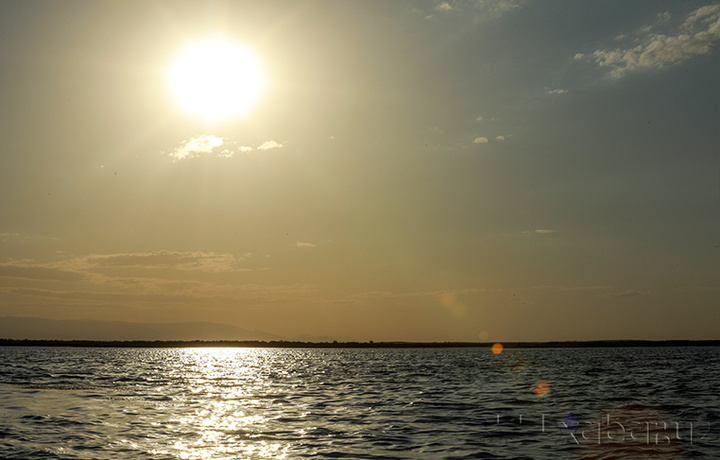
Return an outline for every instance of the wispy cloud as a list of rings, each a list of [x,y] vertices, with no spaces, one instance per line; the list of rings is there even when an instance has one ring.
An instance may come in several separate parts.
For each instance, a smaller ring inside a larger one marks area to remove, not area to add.
[[[303,248],[312,248],[316,247],[316,245],[312,243],[308,242],[304,242],[298,241],[296,243],[296,247]]]
[[[95,308],[103,306],[122,306],[124,311],[144,305],[156,308],[168,307],[176,307],[179,303],[205,308],[209,305],[216,307],[224,305],[232,307],[239,301],[256,303],[291,302],[316,299],[318,290],[316,286],[305,284],[269,285],[226,283],[219,283],[206,281],[133,277],[103,277],[102,283],[80,285],[80,289],[72,289],[69,284],[56,289],[38,288],[26,288],[10,286],[0,286],[0,293],[6,298],[13,298],[14,303],[36,306],[49,305],[57,305],[59,301],[67,302],[74,306],[83,305]]]
[[[473,140],[473,144],[487,144],[489,141],[487,137],[478,137]]]
[[[521,7],[529,1],[527,0],[476,0],[476,6],[484,12],[494,16],[498,16]]]
[[[441,1],[432,10],[440,14],[452,12],[458,12],[467,13],[469,18],[474,21],[495,19],[515,9],[523,6],[523,4],[528,3],[529,0],[476,0],[472,2]],[[429,14],[424,17],[429,20],[434,18],[434,14]],[[413,8],[413,11],[422,12],[422,9]]]
[[[551,95],[560,95],[568,93],[568,90],[559,88],[557,89],[549,90],[551,89],[546,88],[545,91],[546,94]]]
[[[640,291],[630,289],[632,290],[628,290],[619,292],[611,292],[607,294],[607,297],[624,298],[628,298],[646,296],[656,294],[652,291]]]
[[[499,135],[495,137],[495,140],[498,141],[504,141],[505,139],[505,137],[501,135]]]
[[[549,234],[554,233],[554,230],[548,229],[536,229],[534,230],[529,230],[521,232],[524,234]]]
[[[317,297],[317,287],[307,284],[251,284],[242,282],[245,269],[239,266],[252,255],[236,256],[225,253],[157,251],[145,253],[96,254],[44,263],[28,260],[0,263],[0,305],[30,305],[34,308],[52,305],[117,306],[132,308],[143,306],[175,306],[180,302],[204,307],[208,305],[233,307],[239,300],[257,303],[301,301]]]
[[[479,123],[490,122],[496,122],[497,120],[497,118],[493,116],[489,117],[481,116],[477,116],[475,119],[475,121]]]
[[[266,150],[278,148],[282,148],[283,146],[284,145],[272,140],[265,142],[256,148],[259,150]]]
[[[690,13],[681,25],[667,34],[656,32],[656,28],[666,25],[670,19],[670,14],[660,14],[653,25],[643,27],[631,34],[619,36],[615,38],[632,42],[629,46],[616,48],[611,50],[600,49],[589,54],[577,53],[574,59],[581,60],[585,59],[594,61],[598,66],[609,69],[609,77],[620,78],[633,72],[653,70],[679,64],[694,57],[712,53],[720,44],[720,2],[696,9]]]
[[[15,232],[4,232],[0,234],[0,241],[8,242],[9,241],[56,241],[59,239],[56,237],[41,235],[27,234]]]
[[[35,280],[68,281],[75,281],[84,279],[86,277],[81,273],[43,265],[35,264],[28,262],[12,262],[0,264],[0,277],[4,277],[19,278]]]
[[[211,154],[219,147],[223,145],[223,138],[212,135],[207,136],[201,136],[195,137],[186,142],[170,154],[175,160],[181,160],[195,157],[206,154]]]
[[[168,269],[180,271],[225,272],[237,271],[241,262],[245,261],[245,257],[238,257],[228,253],[200,252],[155,251],[146,253],[100,254],[95,254],[68,261],[75,269],[115,268],[154,269]]]

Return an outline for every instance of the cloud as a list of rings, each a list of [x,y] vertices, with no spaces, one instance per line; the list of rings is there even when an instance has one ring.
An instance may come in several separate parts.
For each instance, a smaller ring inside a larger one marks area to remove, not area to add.
[[[205,135],[196,137],[184,142],[181,146],[169,154],[176,161],[204,156],[213,156],[217,157],[230,158],[239,152],[244,153],[248,153],[256,149],[261,151],[283,147],[283,145],[273,140],[267,141],[255,148],[244,145],[238,145],[233,142],[229,142],[235,146],[228,146],[228,139],[212,135]]]
[[[68,281],[77,281],[86,278],[83,274],[74,271],[45,266],[40,264],[20,263],[0,263],[0,277],[7,277],[37,280]]]
[[[441,14],[444,13],[461,11],[475,22],[480,21],[494,20],[511,11],[521,7],[530,0],[475,0],[471,2],[442,1],[433,8],[434,11]],[[423,9],[413,8],[412,12],[424,14]],[[436,17],[432,14],[426,14],[425,19],[430,20]]]
[[[307,284],[252,284],[243,282],[245,270],[239,265],[252,255],[246,254],[241,257],[226,253],[157,251],[143,253],[96,254],[44,263],[27,260],[0,263],[0,306],[12,305],[16,308],[48,308],[85,306],[94,308],[121,308],[128,313],[134,308],[176,308],[181,305],[202,307],[234,309],[239,302],[262,304],[277,302],[315,302],[318,298],[318,287]]]
[[[676,65],[695,57],[712,53],[720,44],[720,2],[699,8],[690,13],[684,22],[670,34],[666,34],[655,32],[655,27],[666,25],[670,19],[670,14],[660,14],[654,25],[641,28],[627,37],[635,45],[611,50],[599,49],[590,54],[577,53],[574,58],[578,60],[585,59],[592,60],[600,67],[609,69],[609,77],[619,78],[634,72],[660,69],[669,66]]]
[[[635,297],[642,296],[642,293],[638,291],[634,290],[630,290],[628,291],[627,291],[609,294],[612,296],[615,297]]]
[[[256,148],[259,150],[266,150],[283,147],[283,144],[281,144],[273,140],[271,140],[265,142]]]
[[[223,145],[223,138],[212,135],[208,136],[201,136],[192,138],[170,154],[175,160],[180,160],[197,157],[203,154],[209,154],[213,152],[213,150]]]
[[[308,242],[304,242],[298,241],[296,243],[296,247],[303,248],[312,248],[316,247],[316,245],[312,243]]]
[[[475,138],[473,141],[474,144],[486,144],[490,141],[485,137],[477,137],[479,138]]]
[[[165,269],[181,271],[222,272],[231,272],[239,270],[239,264],[247,259],[226,253],[200,252],[155,251],[146,253],[102,254],[94,254],[67,262],[76,269],[88,270],[102,268]]]
[[[550,90],[546,88],[546,94],[551,95],[559,95],[568,93],[568,91],[569,90],[557,88],[559,89]]]
[[[16,232],[5,232],[0,234],[0,241],[6,242],[13,241],[21,241],[25,242],[38,241],[56,241],[60,238],[50,236],[29,234],[23,234]]]
[[[495,138],[496,141],[504,141],[505,139],[505,137],[501,135],[497,136]]]
[[[547,234],[554,233],[554,230],[548,229],[537,229],[533,230],[530,230],[521,232],[524,234]]]
[[[475,120],[478,122],[483,122],[484,120],[485,119],[481,116],[478,116]]]
[[[205,308],[211,305],[216,308],[225,305],[232,307],[239,301],[263,304],[278,302],[297,302],[317,298],[318,290],[316,286],[305,284],[271,285],[227,283],[219,283],[210,281],[127,277],[104,277],[101,283],[97,283],[90,289],[59,289],[0,287],[0,294],[14,297],[14,303],[36,306],[51,303],[54,307],[60,301],[75,306],[84,305],[96,308],[102,306],[123,306],[123,310],[145,305],[155,308],[177,307],[180,303]],[[19,297],[28,297],[29,300],[22,301]]]
[[[627,290],[627,291],[607,293],[607,297],[626,298],[654,295],[656,293],[652,291],[647,291]]]
[[[528,1],[526,0],[476,0],[475,5],[484,13],[496,17],[520,7]]]

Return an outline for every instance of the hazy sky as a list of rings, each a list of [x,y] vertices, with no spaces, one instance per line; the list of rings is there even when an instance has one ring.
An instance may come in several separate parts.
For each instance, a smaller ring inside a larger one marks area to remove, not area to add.
[[[465,341],[720,338],[720,1],[427,1],[143,2],[1,2],[0,10],[0,315],[149,322],[212,321],[289,336],[328,335],[341,340],[392,340]],[[168,71],[184,48],[211,39],[222,39],[249,49],[261,66],[265,87],[245,113],[212,120],[182,108],[170,88]]]

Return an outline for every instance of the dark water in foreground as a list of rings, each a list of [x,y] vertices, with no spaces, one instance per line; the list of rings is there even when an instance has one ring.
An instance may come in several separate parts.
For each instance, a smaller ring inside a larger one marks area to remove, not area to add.
[[[517,459],[720,458],[720,348],[512,349],[495,356],[489,349],[178,349],[36,348],[0,348],[0,459],[205,459],[268,458],[437,459],[466,458]]]

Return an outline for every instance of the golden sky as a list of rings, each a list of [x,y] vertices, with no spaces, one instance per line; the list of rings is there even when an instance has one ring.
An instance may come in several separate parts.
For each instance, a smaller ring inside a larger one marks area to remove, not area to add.
[[[0,20],[0,316],[150,322],[210,321],[287,336],[330,336],[339,340],[504,341],[623,339],[720,339],[720,191],[718,168],[720,145],[720,2],[552,2],[501,0],[494,2],[387,1],[149,2],[1,2]]]

